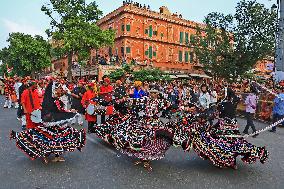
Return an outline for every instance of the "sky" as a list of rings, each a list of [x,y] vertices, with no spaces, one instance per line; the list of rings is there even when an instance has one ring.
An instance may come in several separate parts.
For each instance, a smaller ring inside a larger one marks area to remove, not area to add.
[[[33,35],[41,35],[46,38],[45,30],[49,27],[50,19],[40,10],[42,5],[50,1],[48,0],[0,0],[0,49],[1,49],[9,44],[6,41],[10,33],[15,32],[20,32]],[[142,4],[150,5],[151,9],[158,12],[160,6],[167,6],[172,13],[177,12],[183,15],[183,18],[194,21],[198,22],[202,22],[204,18],[208,13],[213,12],[220,12],[226,14],[233,14],[238,1],[240,0],[136,0],[135,2]],[[123,0],[95,0],[99,6],[100,10],[103,10],[104,15],[114,10],[122,5]],[[275,4],[277,0],[257,0],[257,1],[266,5],[266,7],[271,7],[274,2]],[[90,2],[94,0],[86,0],[86,2]]]

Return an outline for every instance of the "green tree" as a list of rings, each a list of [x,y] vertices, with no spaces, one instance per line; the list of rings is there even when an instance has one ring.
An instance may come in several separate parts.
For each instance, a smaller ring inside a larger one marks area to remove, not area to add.
[[[98,20],[102,14],[102,11],[99,10],[97,4],[93,2],[86,4],[85,0],[50,0],[49,4],[42,6],[41,10],[51,19],[50,26],[52,27],[45,32],[51,37],[54,42],[54,55],[58,58],[62,58],[60,57],[68,55],[68,78],[72,77],[71,67],[72,69],[72,57],[77,57],[79,63],[83,60],[88,60],[90,56],[90,51],[93,49],[97,49],[107,45],[113,45],[114,41],[115,33],[112,29],[104,30],[100,29],[97,25]]]
[[[125,65],[121,68],[123,69],[118,69],[112,72],[111,72],[109,76],[112,81],[120,80],[121,78],[127,74],[132,74],[133,71],[130,65],[128,64]]]
[[[153,69],[144,69],[132,72],[134,81],[135,80],[143,81],[158,81],[162,80],[166,81],[170,80],[170,77],[165,73],[157,68]]]
[[[41,36],[36,35],[35,37],[21,33],[11,33],[8,38],[7,42],[9,42],[9,46],[4,48],[0,51],[0,58],[4,65],[8,65],[9,67],[13,67],[12,75],[18,74],[16,75],[23,76],[32,75],[36,72],[40,72],[45,68],[51,65],[50,51],[51,45]]]
[[[2,65],[1,63],[0,68],[0,78],[3,77],[6,72],[6,69],[3,63]]]
[[[125,70],[121,69],[118,69],[116,70],[112,72],[111,72],[109,76],[112,81],[120,80],[126,73]]]
[[[8,49],[9,48],[5,47],[4,48],[0,50],[0,63],[1,61],[0,70],[0,75],[2,76],[6,75],[4,76],[7,76],[7,65],[9,61],[8,62],[9,56]]]
[[[266,8],[263,4],[258,3],[255,1],[247,1],[243,0],[236,6],[236,13],[233,15],[226,15],[216,12],[208,14],[205,18],[204,23],[207,24],[203,27],[198,27],[197,32],[193,40],[194,50],[199,62],[205,66],[205,70],[210,72],[215,76],[226,78],[237,78],[238,75],[242,75],[247,71],[253,68],[256,62],[265,58],[268,56],[273,56],[275,48],[275,34],[277,27],[277,14],[276,12]]]
[[[124,72],[128,74],[131,74],[133,72],[132,68],[129,64],[125,64],[123,67]]]
[[[143,81],[141,82],[148,81],[159,81],[161,80],[166,81],[170,81],[171,79],[168,74],[164,73],[164,72],[157,68],[153,69],[142,69],[137,71],[133,71],[131,67],[132,66],[126,65],[121,69],[118,69],[110,73],[109,77],[114,81],[120,79],[127,74],[132,74],[133,76],[132,80],[133,79],[135,81]]]

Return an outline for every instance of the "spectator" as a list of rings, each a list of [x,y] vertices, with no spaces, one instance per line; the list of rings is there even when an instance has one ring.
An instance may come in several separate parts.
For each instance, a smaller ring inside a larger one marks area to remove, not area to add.
[[[199,97],[199,103],[201,107],[204,110],[202,111],[207,111],[205,110],[209,109],[210,101],[210,96],[207,90],[207,86],[204,84],[202,84],[201,87],[201,89]]]
[[[140,81],[135,81],[134,84],[135,88],[133,94],[133,98],[141,98],[145,96],[146,96],[146,94],[144,90],[142,88],[142,82]]]
[[[278,95],[279,96],[276,96],[274,100],[273,115],[273,121],[274,123],[283,118],[284,118],[284,87],[282,86],[281,85],[280,90],[281,90]],[[269,131],[275,133],[276,131],[276,126],[274,127]]]
[[[103,84],[100,88],[99,96],[105,101],[103,102],[110,103],[112,101],[113,89],[113,88],[110,84],[110,79],[107,77],[106,76],[103,80]],[[106,108],[106,113],[105,115],[101,115],[101,122],[102,124],[105,123],[106,118],[106,114],[108,116],[112,114],[113,114],[113,106],[111,105],[107,105]]]
[[[248,131],[251,126],[253,132],[256,132],[256,130],[255,126],[253,122],[254,115],[256,111],[257,102],[257,98],[256,94],[257,92],[255,88],[254,87],[250,87],[250,92],[246,98],[245,102],[246,108],[246,115],[247,123],[245,128],[243,132],[244,134],[248,134]],[[259,134],[256,134],[252,137],[255,137]]]
[[[83,126],[83,115],[85,111],[83,105],[81,104],[82,98],[84,94],[86,91],[85,87],[82,85],[84,85],[84,81],[82,80],[80,80],[77,87],[74,88],[71,94],[72,98],[72,101],[71,108],[77,110],[78,114],[79,112],[78,120],[78,124],[81,126]],[[73,123],[74,125],[76,122],[76,120],[74,120]]]
[[[0,95],[3,95],[4,93],[4,82],[1,78],[0,80]]]

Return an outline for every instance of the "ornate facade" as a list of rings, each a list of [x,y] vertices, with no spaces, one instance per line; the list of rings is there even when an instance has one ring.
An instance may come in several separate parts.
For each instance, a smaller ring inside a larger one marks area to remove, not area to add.
[[[162,70],[175,73],[182,73],[203,74],[202,66],[197,63],[193,50],[191,42],[192,36],[196,34],[196,29],[197,25],[202,27],[205,25],[183,19],[181,15],[170,13],[167,7],[162,6],[159,12],[152,11],[149,7],[144,6],[144,7],[137,3],[126,3],[124,2],[122,6],[108,14],[98,21],[98,26],[104,29],[114,29],[116,32],[114,47],[106,47],[99,50],[98,51],[92,50],[89,63],[96,64],[96,59],[97,55],[103,56],[108,60],[112,57],[117,57],[121,60],[124,59],[128,62],[135,60],[138,65],[143,66],[151,66],[160,68]],[[52,65],[48,72],[66,72],[68,65],[66,57],[61,59],[53,60]],[[88,71],[84,71],[81,73],[89,73]],[[76,62],[75,57],[73,57],[75,62]]]
[[[201,73],[201,66],[196,62],[191,43],[192,36],[195,35],[196,31],[197,23],[183,19],[181,15],[175,14],[171,14],[167,7],[161,7],[159,12],[152,11],[148,8],[134,3],[125,3],[120,7],[99,20],[98,25],[103,29],[114,29],[116,32],[115,43],[113,47],[104,48],[99,51],[99,54],[108,57],[117,56],[121,59],[124,58],[129,62],[134,59],[139,65],[152,65],[163,70],[174,71],[180,71],[186,73]],[[95,56],[96,51],[91,53]]]

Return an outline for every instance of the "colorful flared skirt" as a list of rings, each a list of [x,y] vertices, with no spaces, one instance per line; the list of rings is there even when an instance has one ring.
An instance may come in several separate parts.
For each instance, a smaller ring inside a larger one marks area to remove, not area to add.
[[[131,157],[134,157],[143,160],[158,160],[164,158],[165,156],[166,151],[171,147],[172,143],[166,138],[159,137],[154,140],[149,140],[144,143],[146,144],[143,144],[142,148],[138,149],[128,148],[121,149],[121,152]]]
[[[80,152],[85,145],[86,141],[86,133],[84,129],[78,130],[72,127],[66,126],[56,126],[48,127],[38,126],[38,127],[24,131],[20,132],[16,132],[12,131],[11,134],[11,138],[16,140],[16,146],[23,152],[31,159],[33,160],[37,158],[42,158],[47,157],[51,154],[58,154],[56,155],[62,154],[65,152],[74,152],[77,148]]]

